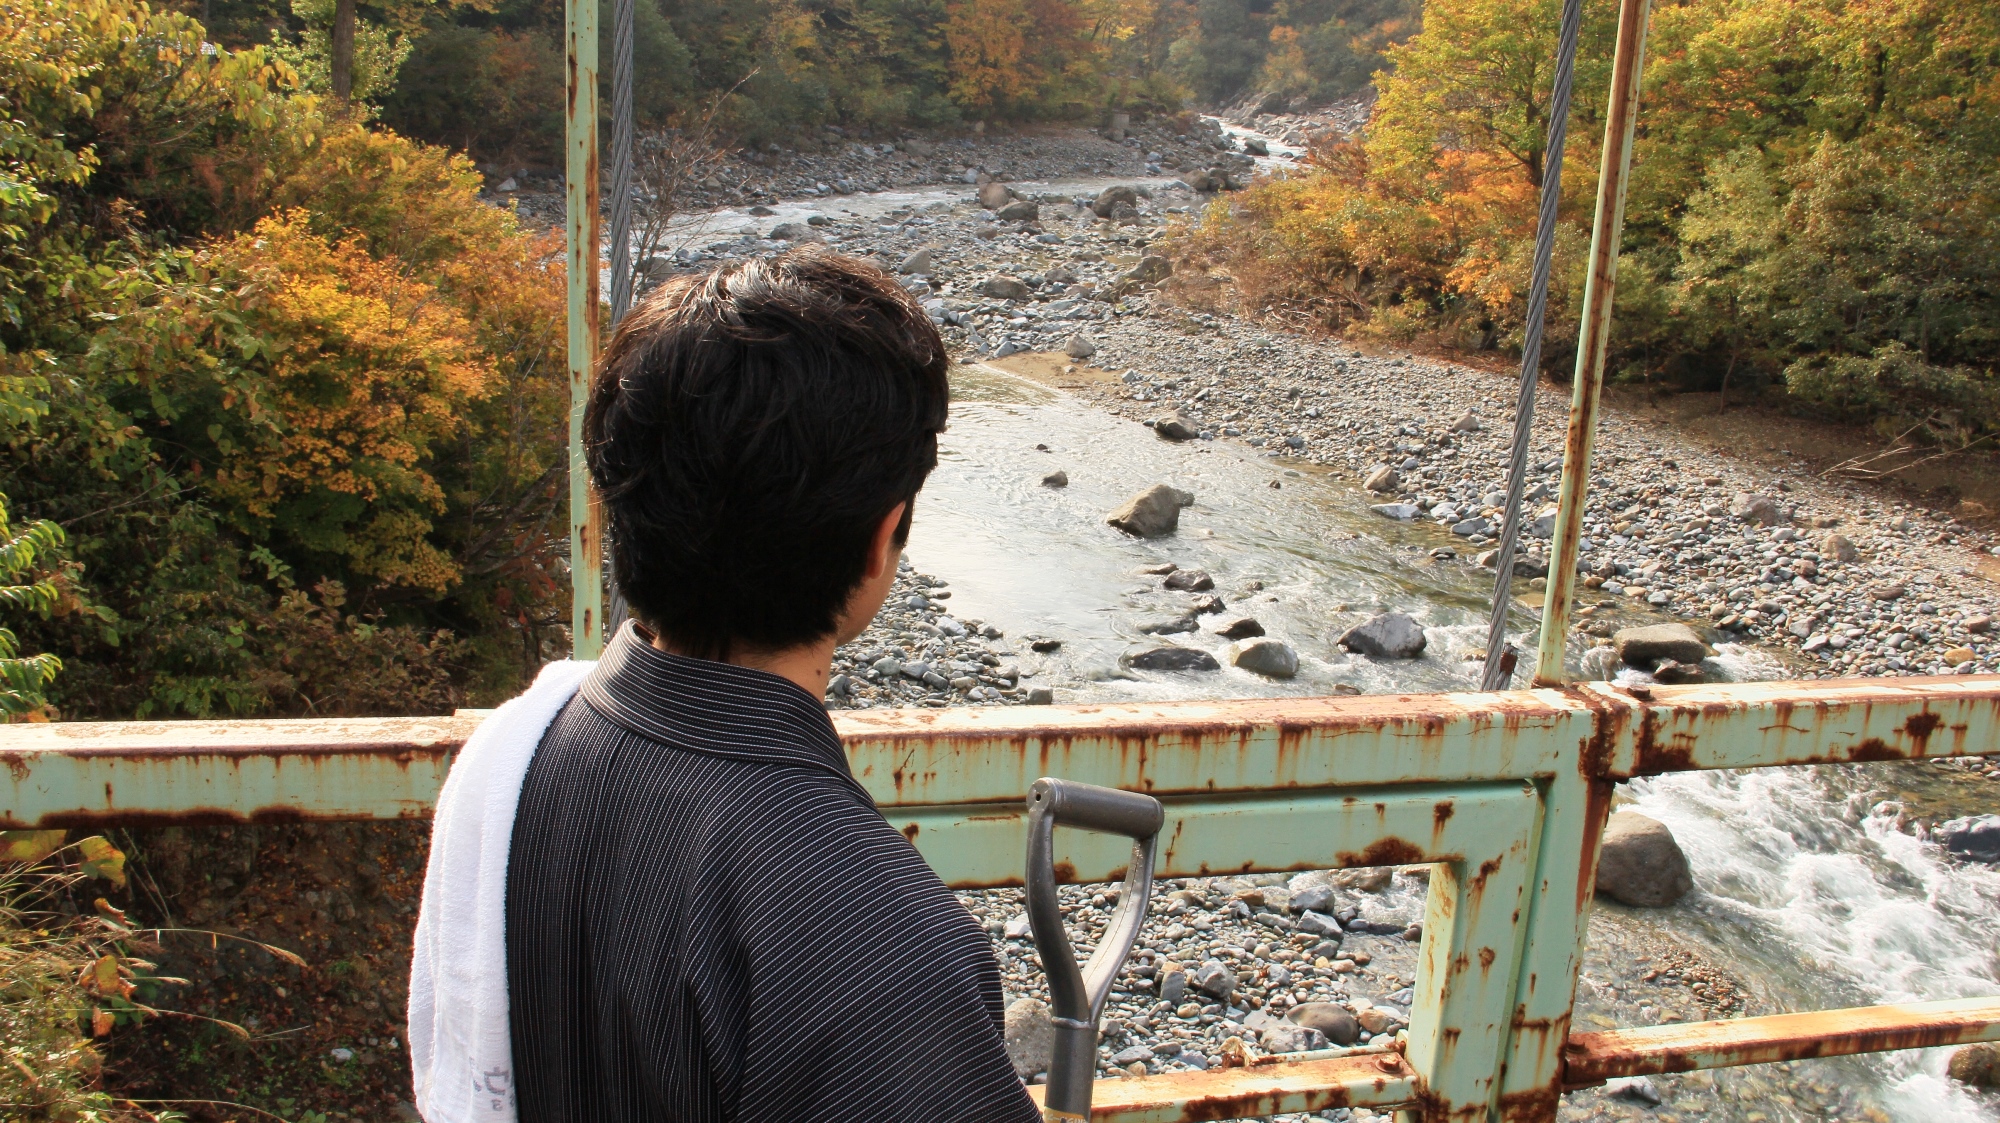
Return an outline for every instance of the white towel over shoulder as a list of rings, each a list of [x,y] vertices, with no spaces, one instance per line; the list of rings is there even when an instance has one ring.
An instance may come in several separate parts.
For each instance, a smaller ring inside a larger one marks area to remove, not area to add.
[[[512,1123],[516,1118],[505,950],[505,891],[510,841],[525,773],[545,732],[596,664],[566,660],[545,666],[529,690],[504,704],[479,726],[457,757],[439,796],[415,936],[408,1006],[408,1040],[412,1058],[416,1106],[427,1123]]]

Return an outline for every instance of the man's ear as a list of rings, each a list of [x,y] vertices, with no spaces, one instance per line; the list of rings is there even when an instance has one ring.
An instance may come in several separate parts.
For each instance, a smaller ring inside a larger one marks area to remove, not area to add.
[[[900,552],[894,538],[907,503],[899,503],[887,512],[878,524],[872,537],[865,565],[865,580],[879,578],[884,571],[893,567]]]

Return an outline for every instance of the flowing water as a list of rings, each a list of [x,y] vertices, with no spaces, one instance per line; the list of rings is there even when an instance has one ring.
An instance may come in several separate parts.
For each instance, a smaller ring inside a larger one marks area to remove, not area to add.
[[[1483,645],[1491,575],[1430,551],[1463,546],[1432,524],[1400,524],[1375,515],[1352,487],[1230,441],[1171,443],[1057,389],[987,365],[954,367],[955,405],[935,473],[920,499],[908,552],[923,569],[950,580],[954,615],[992,621],[1016,641],[1029,684],[1053,686],[1062,702],[1471,689],[1477,667],[1465,657]],[[2000,993],[2000,872],[1946,862],[1935,847],[1896,827],[1896,799],[1937,810],[1965,797],[1935,765],[1868,765],[1677,775],[1629,785],[1630,805],[1669,824],[1691,858],[1699,888],[1677,907],[1649,912],[1605,906],[1594,920],[1578,1028],[1707,1016],[1642,978],[1662,948],[1690,948],[1741,986],[1749,1013]],[[2000,1118],[1995,1108],[1943,1080],[1944,1049],[1660,1079],[1657,1110],[1592,1092],[1571,1097],[1564,1117],[1735,1120],[1889,1119],[1905,1123],[1962,1123]],[[1278,682],[1231,667],[1214,621],[1249,614],[1300,654],[1300,675]],[[1426,626],[1430,645],[1419,660],[1377,662],[1344,653],[1334,642],[1347,627],[1383,610],[1408,613]],[[1191,594],[1169,592],[1139,568],[1168,562],[1209,572],[1228,608],[1191,634],[1145,635],[1141,625],[1185,613]],[[1104,523],[1106,512],[1155,482],[1194,492],[1175,535],[1151,540],[1129,538]],[[1224,669],[1180,674],[1128,671],[1122,658],[1165,642],[1213,652]],[[1785,666],[1764,651],[1729,647],[1710,667],[1723,678],[1783,678]],[[1539,599],[1518,585],[1512,640],[1531,648]],[[1061,640],[1060,650],[1037,657],[1020,641],[1031,634]],[[1040,480],[1062,469],[1069,486],[1045,488]]]

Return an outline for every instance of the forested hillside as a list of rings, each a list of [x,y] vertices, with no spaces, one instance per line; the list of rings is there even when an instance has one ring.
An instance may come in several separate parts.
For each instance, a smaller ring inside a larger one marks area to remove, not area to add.
[[[747,141],[786,140],[824,123],[857,128],[944,127],[979,121],[1090,119],[1110,110],[1178,110],[1188,98],[1212,104],[1250,93],[1322,101],[1359,91],[1383,62],[1382,49],[1416,30],[1416,0],[637,0],[635,105],[643,126],[668,125],[721,99],[728,132]],[[379,107],[382,121],[407,135],[498,159],[555,161],[561,131],[563,6],[559,0],[363,0],[358,4],[355,91]],[[188,0],[184,8],[205,18],[219,42],[234,49],[271,43],[297,66],[308,86],[331,87],[327,59],[335,0]]]
[[[1706,390],[1780,383],[1793,399],[1820,412],[1955,447],[2000,427],[1994,344],[2000,341],[2000,8],[1971,0],[1686,0],[1654,4],[1617,302],[1613,368],[1620,376]],[[1316,152],[1310,172],[1262,187],[1234,207],[1218,205],[1187,247],[1191,261],[1222,267],[1247,306],[1305,309],[1327,326],[1460,349],[1516,348],[1526,295],[1559,10],[1558,0],[1429,0],[1422,34],[1385,52],[1391,65],[1367,136]],[[1603,123],[1616,4],[1587,0],[1550,315],[1549,370],[1566,373],[1571,361]]]

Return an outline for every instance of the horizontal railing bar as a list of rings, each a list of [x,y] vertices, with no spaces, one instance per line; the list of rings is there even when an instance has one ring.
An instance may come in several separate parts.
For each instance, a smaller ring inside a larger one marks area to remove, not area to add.
[[[1624,717],[1603,761],[1585,759],[1592,775],[1613,779],[1681,771],[1987,755],[2000,751],[2000,676],[1937,676],[1700,685],[1620,691],[1600,684],[1589,688],[1596,695],[1626,694],[1640,703],[1638,711]]]
[[[1760,683],[1622,690],[1599,684],[1557,690],[1053,707],[1000,707],[839,712],[833,716],[857,776],[883,808],[1019,801],[1037,776],[1049,775],[1164,795],[1545,778],[1565,769],[1611,779],[1662,771],[1989,754],[2000,750],[2000,677],[1955,676],[1943,678]],[[453,754],[479,721],[457,717],[35,724],[0,726],[0,827],[415,817],[427,814]]]
[[[1410,1105],[1420,1098],[1419,1084],[1407,1061],[1397,1053],[1370,1055],[1098,1081],[1094,1084],[1090,1116],[1092,1123],[1171,1123],[1265,1117],[1282,1113],[1311,1112],[1340,1107],[1392,1108]],[[1035,1086],[1029,1090],[1039,1104],[1043,1089]]]
[[[1615,1077],[1672,1073],[1773,1062],[2000,1040],[2000,996],[1841,1009],[1622,1029],[1570,1035],[1564,1049],[1564,1083],[1571,1088],[1594,1086]]]
[[[1479,785],[1425,785],[1211,798],[1169,797],[1154,875],[1166,878],[1277,871],[1500,859],[1503,840],[1522,833],[1537,814],[1539,794],[1531,784],[1504,783]],[[970,804],[948,807],[888,810],[889,822],[910,838],[934,870],[954,889],[1020,885],[1028,829],[1025,805]],[[1114,835],[1059,830],[1055,837],[1057,878],[1068,883],[1121,880],[1132,851],[1129,841]]]

